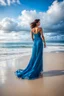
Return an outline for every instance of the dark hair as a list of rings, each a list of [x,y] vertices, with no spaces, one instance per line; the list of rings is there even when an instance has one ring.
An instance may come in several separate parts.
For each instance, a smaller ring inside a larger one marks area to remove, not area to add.
[[[40,20],[41,19],[36,19],[31,23],[30,24],[31,28],[37,27],[36,26],[36,22],[37,24]]]

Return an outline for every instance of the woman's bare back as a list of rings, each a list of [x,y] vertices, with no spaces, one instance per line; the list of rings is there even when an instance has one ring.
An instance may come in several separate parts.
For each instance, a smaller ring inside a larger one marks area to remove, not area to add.
[[[36,27],[32,29],[32,32],[36,34],[41,31],[41,27]]]

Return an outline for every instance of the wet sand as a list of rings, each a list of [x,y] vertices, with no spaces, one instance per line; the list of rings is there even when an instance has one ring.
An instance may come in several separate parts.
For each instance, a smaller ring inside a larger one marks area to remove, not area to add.
[[[16,77],[14,73],[17,69],[21,68],[25,68],[27,65],[30,59],[31,55],[28,55],[24,56],[18,55],[15,59],[15,57],[13,58],[5,59],[1,61],[0,62],[0,96],[64,96],[64,53],[60,53],[62,52],[58,53],[44,53],[44,66],[43,64],[44,68],[43,77],[33,80],[20,79]]]

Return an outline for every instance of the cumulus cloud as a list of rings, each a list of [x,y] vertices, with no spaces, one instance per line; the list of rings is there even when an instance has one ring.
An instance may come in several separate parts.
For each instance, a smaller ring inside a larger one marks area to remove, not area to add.
[[[14,3],[20,4],[20,1],[18,0],[0,0],[0,5],[2,6],[6,6],[6,5],[10,6],[12,4],[16,4]]]
[[[35,19],[38,18],[40,18],[41,22],[41,26],[47,31],[56,31],[54,30],[59,31],[60,30],[61,32],[62,28],[64,31],[64,1],[61,2],[55,1],[53,3],[46,12],[36,12],[36,10],[34,10],[28,11],[24,10],[19,17],[19,18],[21,22],[20,24],[23,24],[29,26],[29,23]]]
[[[19,25],[19,21],[16,19],[11,18],[7,17],[5,18],[4,19],[0,21],[0,30],[3,30],[5,32],[10,32],[15,31],[13,32],[21,31],[25,31],[26,29],[26,31],[30,29],[28,28],[29,26],[22,24],[20,23]]]
[[[53,2],[51,6],[49,6],[48,10],[45,12],[38,12],[35,10],[23,10],[16,20],[15,20],[11,18],[5,17],[7,18],[5,18],[1,21],[0,22],[0,30],[8,31],[13,32],[11,31],[15,31],[18,32],[16,31],[26,30],[30,30],[30,25],[29,25],[34,19],[39,18],[41,21],[41,25],[43,28],[45,32],[56,32],[56,31],[60,32],[64,32],[64,1],[60,2],[58,2],[57,0]],[[15,1],[17,0],[12,0]]]
[[[10,32],[19,30],[18,29],[18,25],[16,21],[12,18],[9,18],[7,17],[3,19],[0,23],[0,30],[4,30],[6,32]]]
[[[64,13],[63,15],[64,11],[63,8],[64,10],[64,1],[61,2],[55,1],[53,3],[49,8],[45,14],[44,12],[44,16],[45,18],[43,20],[44,23],[43,24],[44,28],[48,30],[55,31],[55,30],[58,31],[64,30]],[[46,25],[46,26],[45,27],[45,25]]]
[[[15,32],[5,33],[2,31],[0,31],[0,44],[2,42],[6,43],[4,42],[17,42],[26,41],[27,39],[27,41],[31,40],[30,34],[29,36],[26,32],[23,31],[19,32]]]

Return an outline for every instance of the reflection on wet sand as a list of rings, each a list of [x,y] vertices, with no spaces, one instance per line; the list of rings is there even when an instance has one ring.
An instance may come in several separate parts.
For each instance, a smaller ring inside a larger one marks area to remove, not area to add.
[[[43,77],[33,80],[27,80],[19,79],[15,76],[14,72],[18,69],[21,68],[25,68],[27,65],[29,61],[30,57],[30,55],[24,56],[19,55],[15,57],[13,55],[13,58],[10,58],[10,57],[5,59],[5,58],[0,61],[0,96],[64,96],[64,61],[63,59],[64,53],[45,53],[44,56],[44,68]]]

